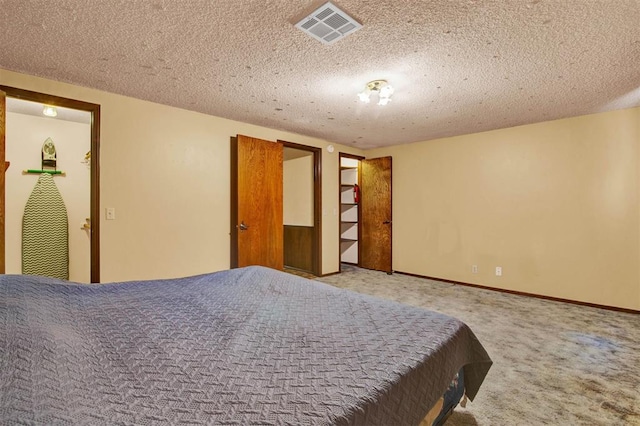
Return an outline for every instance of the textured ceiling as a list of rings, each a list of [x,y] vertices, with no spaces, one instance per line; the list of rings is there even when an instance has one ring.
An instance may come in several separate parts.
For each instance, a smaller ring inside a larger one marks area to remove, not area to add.
[[[640,0],[461,0],[403,1],[341,0],[334,2],[363,25],[362,29],[331,45],[324,45],[294,28],[294,24],[324,1],[256,0],[56,0],[0,0],[0,68],[31,74],[227,118],[316,137],[365,149],[482,131],[640,105]],[[386,79],[397,89],[389,105],[363,104],[355,96],[369,80]]]

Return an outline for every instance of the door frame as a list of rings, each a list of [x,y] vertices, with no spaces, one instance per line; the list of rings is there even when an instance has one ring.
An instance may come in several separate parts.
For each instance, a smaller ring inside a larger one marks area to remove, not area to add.
[[[322,200],[322,149],[317,147],[310,146],[282,140],[277,140],[285,147],[310,152],[313,154],[313,177],[314,199],[313,205],[314,215],[314,244],[312,256],[312,271],[315,276],[322,276]]]
[[[13,98],[84,111],[91,113],[90,136],[91,140],[90,181],[90,211],[91,231],[90,252],[91,264],[90,279],[91,283],[100,283],[100,197],[99,193],[100,185],[99,179],[100,155],[100,105],[72,99],[17,88],[8,86],[0,85],[0,91],[4,92],[7,98]],[[4,223],[5,207],[4,197],[0,202],[2,203],[1,210],[2,220]]]
[[[342,272],[341,240],[342,228],[340,223],[341,221],[341,210],[340,212],[341,198],[342,158],[354,159],[360,162],[366,159],[366,157],[358,155],[339,152],[338,159],[338,201],[339,215],[338,219],[339,223],[338,228],[338,271]],[[358,261],[356,266],[360,266],[360,254],[361,246],[360,242],[361,236],[361,209],[358,205],[357,214],[358,254]],[[358,185],[361,186],[361,167],[359,163],[357,174]]]

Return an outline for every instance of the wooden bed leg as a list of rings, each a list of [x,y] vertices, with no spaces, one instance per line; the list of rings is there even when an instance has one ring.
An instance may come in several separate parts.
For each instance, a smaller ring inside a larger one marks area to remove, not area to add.
[[[442,410],[444,403],[444,399],[442,396],[431,409],[420,423],[419,426],[432,426],[434,422],[437,418]]]

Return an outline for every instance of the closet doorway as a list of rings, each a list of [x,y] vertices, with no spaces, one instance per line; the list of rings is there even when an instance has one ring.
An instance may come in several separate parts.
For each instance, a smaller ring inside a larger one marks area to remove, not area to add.
[[[284,237],[284,267],[307,273],[317,276],[321,276],[321,149],[284,141],[280,141],[283,145],[283,215]]]
[[[392,157],[384,157],[369,159],[349,154],[339,153],[340,167],[339,175],[340,213],[340,265],[351,264],[364,268],[392,273],[392,208],[391,191]]]
[[[54,143],[57,156],[55,170],[65,174],[52,174],[54,181],[65,205],[68,222],[69,280],[81,282],[100,282],[99,230],[99,139],[100,105],[4,86],[0,86],[0,161],[4,167],[0,184],[0,190],[4,195],[0,200],[0,268],[3,273],[22,273],[22,217],[26,201],[39,177],[38,171],[43,169],[42,153],[44,141]],[[43,115],[45,107],[53,107],[56,117]]]

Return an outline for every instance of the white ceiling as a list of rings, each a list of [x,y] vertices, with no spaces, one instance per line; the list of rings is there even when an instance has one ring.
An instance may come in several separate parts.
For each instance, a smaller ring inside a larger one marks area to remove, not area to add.
[[[46,119],[51,119],[69,121],[87,124],[91,124],[91,112],[87,111],[73,109],[62,107],[56,107],[57,115],[56,117],[48,117],[43,115],[43,110],[44,104],[15,98],[7,98],[6,103],[7,111],[27,115],[39,117]]]
[[[342,0],[334,2],[364,27],[332,45],[323,45],[294,27],[295,22],[325,2],[321,1],[259,0],[158,0],[136,1],[114,0],[2,0],[0,10],[0,68],[31,74],[227,118],[316,137],[365,149],[513,126],[640,105],[640,0],[456,0],[408,1]],[[369,80],[385,79],[397,89],[389,106],[361,103],[355,96]]]
[[[295,160],[296,159],[303,157],[312,156],[313,152],[298,149],[289,147],[284,147],[283,152],[283,161]]]

